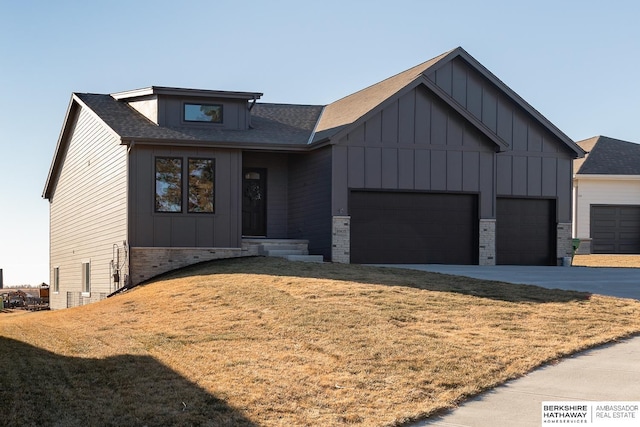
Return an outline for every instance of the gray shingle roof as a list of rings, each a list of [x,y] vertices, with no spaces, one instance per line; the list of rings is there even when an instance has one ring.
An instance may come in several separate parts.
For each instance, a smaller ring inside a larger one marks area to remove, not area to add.
[[[284,144],[307,144],[324,106],[275,104],[263,103],[256,104],[251,112],[251,130],[228,130],[216,128],[211,129],[159,126],[149,120],[124,102],[118,101],[109,95],[77,93],[76,96],[92,110],[112,129],[125,140],[164,140],[177,142],[184,141],[208,143]]]
[[[597,136],[576,143],[588,153],[584,160],[581,159],[574,161],[574,169],[577,174],[627,175],[640,175],[640,144],[630,142],[602,136]]]

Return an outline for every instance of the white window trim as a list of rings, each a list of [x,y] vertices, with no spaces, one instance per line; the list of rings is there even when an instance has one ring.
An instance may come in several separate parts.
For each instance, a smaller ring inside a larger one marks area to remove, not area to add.
[[[91,293],[91,261],[90,259],[86,259],[81,261],[81,284],[82,288],[81,290],[82,296],[90,297]],[[86,291],[87,284],[85,281],[85,277],[86,279],[84,267],[85,264],[88,264],[88,291]]]
[[[54,266],[53,269],[53,293],[55,294],[59,294],[60,282],[59,278],[60,272],[60,266]]]

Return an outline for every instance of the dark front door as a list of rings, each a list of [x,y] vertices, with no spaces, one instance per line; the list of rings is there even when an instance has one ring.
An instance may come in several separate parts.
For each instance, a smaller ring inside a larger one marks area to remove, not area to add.
[[[245,236],[266,236],[266,169],[251,168],[243,170],[243,184],[242,227],[242,234]]]

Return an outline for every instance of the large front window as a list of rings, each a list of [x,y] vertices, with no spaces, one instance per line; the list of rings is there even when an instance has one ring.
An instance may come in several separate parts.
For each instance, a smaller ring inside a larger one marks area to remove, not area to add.
[[[158,212],[182,212],[182,158],[173,158],[157,157],[155,163],[155,210]]]
[[[214,163],[213,159],[188,159],[188,212],[214,213]]]
[[[178,213],[183,211],[183,203],[187,204],[187,213],[215,213],[215,160],[210,158],[189,158],[186,162],[187,166],[186,175],[186,191],[183,180],[183,157],[156,157],[155,162],[155,212],[161,212]]]

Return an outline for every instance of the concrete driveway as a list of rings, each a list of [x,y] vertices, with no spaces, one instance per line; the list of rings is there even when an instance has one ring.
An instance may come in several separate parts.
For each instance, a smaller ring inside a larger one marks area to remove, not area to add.
[[[531,266],[487,266],[420,264],[387,264],[379,266],[413,269],[490,280],[521,284],[529,284],[549,288],[568,290],[574,290],[625,298],[640,299],[640,269],[632,268],[577,267]]]

